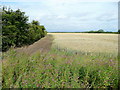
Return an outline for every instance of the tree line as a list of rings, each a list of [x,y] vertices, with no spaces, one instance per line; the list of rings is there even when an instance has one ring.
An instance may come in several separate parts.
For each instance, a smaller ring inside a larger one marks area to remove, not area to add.
[[[115,32],[105,31],[102,29],[100,29],[96,31],[87,31],[83,33],[108,33],[119,34],[120,32],[120,30],[117,31],[119,32]]]
[[[14,47],[20,47],[24,45],[28,45],[31,44],[45,36],[47,33],[47,32],[44,26],[42,24],[41,26],[39,22],[34,20],[30,23],[28,23],[28,16],[25,15],[25,12],[23,12],[19,9],[14,11],[11,9],[10,8],[8,9],[4,7],[3,6],[2,15],[2,51],[6,51],[13,46]]]
[[[51,33],[105,33],[116,34],[120,34],[120,28],[117,32],[107,31],[102,30],[104,29],[101,29],[97,30],[93,30],[89,31],[77,32],[78,31],[74,32],[48,32]]]

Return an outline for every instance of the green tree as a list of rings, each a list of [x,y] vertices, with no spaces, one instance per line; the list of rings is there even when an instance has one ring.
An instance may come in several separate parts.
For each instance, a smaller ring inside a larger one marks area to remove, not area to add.
[[[3,8],[2,17],[2,32],[3,36],[2,40],[3,38],[2,42],[3,41],[2,43],[3,51],[6,50],[4,47],[8,48],[14,45],[16,46],[20,46],[24,44],[26,40],[28,31],[28,23],[27,25],[28,18],[29,17],[25,16],[25,12],[21,12],[20,9],[19,9],[15,11],[11,10],[10,8],[8,9]],[[4,40],[6,39],[4,38],[10,38],[8,39]],[[7,47],[6,45],[7,43]]]
[[[105,30],[101,29],[96,32],[100,33],[103,33],[104,31]]]
[[[29,37],[31,38],[29,39],[34,39],[32,38],[33,36],[35,41],[38,40],[46,35],[46,31],[44,26],[39,24],[39,22],[34,20],[28,25],[30,25],[29,29],[31,33]],[[32,34],[34,35],[31,35]]]
[[[4,7],[3,6],[2,19],[2,35],[3,33],[2,38],[2,51],[4,51],[8,50],[11,46],[15,46],[16,47],[28,44],[30,44],[38,40],[46,35],[45,27],[40,25],[40,23],[39,22],[34,20],[30,23],[28,23],[28,16],[25,16],[25,12],[20,11],[20,9],[19,9],[15,11],[14,11],[11,9],[10,8],[8,9]]]
[[[40,25],[39,21],[37,21],[33,20],[31,23],[31,24],[36,25]]]

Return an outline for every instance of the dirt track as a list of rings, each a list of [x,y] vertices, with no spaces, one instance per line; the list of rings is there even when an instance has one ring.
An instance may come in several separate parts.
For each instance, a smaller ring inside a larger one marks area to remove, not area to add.
[[[42,51],[47,52],[50,50],[52,43],[53,39],[51,35],[47,35],[47,36],[34,43],[31,45],[19,48],[16,49],[17,52],[25,52],[26,54],[30,54],[30,55],[34,53],[39,51],[42,52]]]

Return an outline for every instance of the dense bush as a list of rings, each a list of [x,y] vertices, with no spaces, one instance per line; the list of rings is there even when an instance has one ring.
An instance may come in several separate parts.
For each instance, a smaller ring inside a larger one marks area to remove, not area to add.
[[[7,9],[3,8],[2,17],[2,35],[3,33],[2,38],[2,51],[6,51],[7,50],[12,46],[18,47],[21,46],[28,44],[30,44],[36,41],[45,36],[47,32],[46,33],[45,27],[40,25],[39,22],[34,20],[30,23],[28,23],[28,18],[29,17],[25,16],[25,12],[21,12],[20,9],[19,9],[15,11],[14,11],[11,9]]]

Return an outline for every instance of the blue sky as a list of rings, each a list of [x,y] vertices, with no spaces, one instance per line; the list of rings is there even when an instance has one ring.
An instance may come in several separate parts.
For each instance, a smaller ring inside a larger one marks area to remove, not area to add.
[[[107,2],[109,1],[103,2],[91,2],[85,1],[87,2],[82,2],[79,0],[41,0],[37,1],[31,0],[28,2],[29,1],[24,2],[26,1],[8,0],[3,0],[2,2],[2,6],[3,5],[10,7],[15,10],[19,8],[20,9],[25,12],[26,12],[26,15],[29,16],[29,22],[31,22],[33,20],[38,20],[40,23],[41,24],[45,26],[47,31],[50,32],[59,31],[72,32],[76,32],[94,30],[103,29],[106,31],[117,31],[118,27],[118,2]]]

